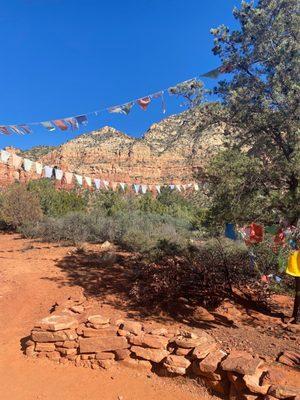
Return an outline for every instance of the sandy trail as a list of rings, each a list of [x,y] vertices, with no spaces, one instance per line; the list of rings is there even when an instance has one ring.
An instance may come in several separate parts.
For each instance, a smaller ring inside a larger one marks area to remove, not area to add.
[[[152,374],[148,376],[146,371],[137,371],[133,369],[116,367],[108,371],[101,371],[56,364],[52,361],[26,358],[21,351],[20,339],[28,335],[35,321],[47,315],[51,307],[57,300],[64,299],[69,295],[80,291],[79,287],[59,286],[55,279],[62,280],[65,274],[56,266],[56,262],[65,256],[70,249],[43,244],[33,243],[29,240],[20,239],[18,235],[0,234],[0,324],[1,328],[0,345],[0,376],[1,400],[52,400],[56,399],[73,400],[150,400],[154,399],[175,400],[213,399],[203,389],[191,383],[187,383],[183,380],[160,378]]]

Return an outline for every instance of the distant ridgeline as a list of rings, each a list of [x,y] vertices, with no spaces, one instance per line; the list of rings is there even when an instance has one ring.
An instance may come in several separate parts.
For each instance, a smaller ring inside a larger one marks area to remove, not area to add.
[[[7,151],[40,163],[93,178],[99,178],[109,181],[131,183],[137,182],[145,185],[168,184],[172,183],[184,185],[199,181],[201,182],[201,170],[210,157],[222,148],[224,126],[210,124],[205,114],[199,106],[176,115],[171,116],[151,126],[141,139],[136,139],[121,132],[111,127],[104,127],[99,130],[79,136],[58,147],[40,146],[24,151],[7,147]],[[25,182],[34,178],[34,174],[26,171],[16,171],[8,165],[0,164],[0,185],[6,185],[18,179]]]

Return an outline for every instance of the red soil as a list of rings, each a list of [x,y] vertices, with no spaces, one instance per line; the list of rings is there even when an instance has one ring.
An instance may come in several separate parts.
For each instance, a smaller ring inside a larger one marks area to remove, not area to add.
[[[175,400],[190,400],[213,399],[204,389],[191,382],[181,379],[161,378],[151,373],[123,367],[115,367],[111,370],[101,371],[62,365],[46,360],[26,358],[21,351],[20,339],[28,335],[35,321],[49,314],[49,310],[56,301],[64,299],[68,296],[79,292],[80,288],[76,286],[69,287],[56,283],[67,279],[66,274],[56,266],[56,262],[64,257],[70,249],[49,245],[33,243],[31,249],[31,241],[20,239],[18,235],[6,235],[0,234],[0,324],[1,328],[0,345],[0,396],[2,400],[111,400],[150,400],[154,399]]]

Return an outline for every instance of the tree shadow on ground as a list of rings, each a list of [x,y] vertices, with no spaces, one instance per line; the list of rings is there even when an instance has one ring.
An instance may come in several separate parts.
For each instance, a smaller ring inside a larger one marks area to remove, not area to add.
[[[208,330],[218,326],[237,328],[232,321],[220,314],[213,312],[215,319],[214,321],[204,321],[194,318],[190,309],[184,307],[174,299],[174,306],[167,309],[155,307],[153,304],[140,304],[130,292],[139,272],[140,261],[138,256],[133,253],[117,252],[102,252],[90,250],[78,250],[68,254],[62,259],[57,261],[57,265],[64,273],[64,277],[42,278],[56,282],[59,286],[79,286],[83,288],[84,295],[89,298],[94,298],[126,313],[128,317],[144,319],[148,317],[159,322],[174,321],[187,324],[193,327]],[[237,297],[237,300],[247,308],[257,308],[255,304],[250,303],[249,300]]]

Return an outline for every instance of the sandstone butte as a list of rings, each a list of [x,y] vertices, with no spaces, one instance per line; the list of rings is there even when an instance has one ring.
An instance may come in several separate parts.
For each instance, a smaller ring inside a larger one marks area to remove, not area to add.
[[[153,124],[139,140],[107,126],[95,131],[81,135],[57,147],[35,147],[27,151],[11,148],[6,149],[19,155],[52,166],[56,166],[66,171],[74,172],[96,178],[105,179],[112,181],[131,182],[135,181],[147,184],[166,183],[187,183],[196,181],[195,175],[201,178],[201,171],[208,159],[222,147],[222,134],[226,126],[213,124],[204,111],[197,107],[179,114],[168,117],[157,123]],[[4,186],[17,179],[24,182],[37,177],[30,173],[26,173],[22,170],[16,171],[11,166],[0,163],[0,186]]]

